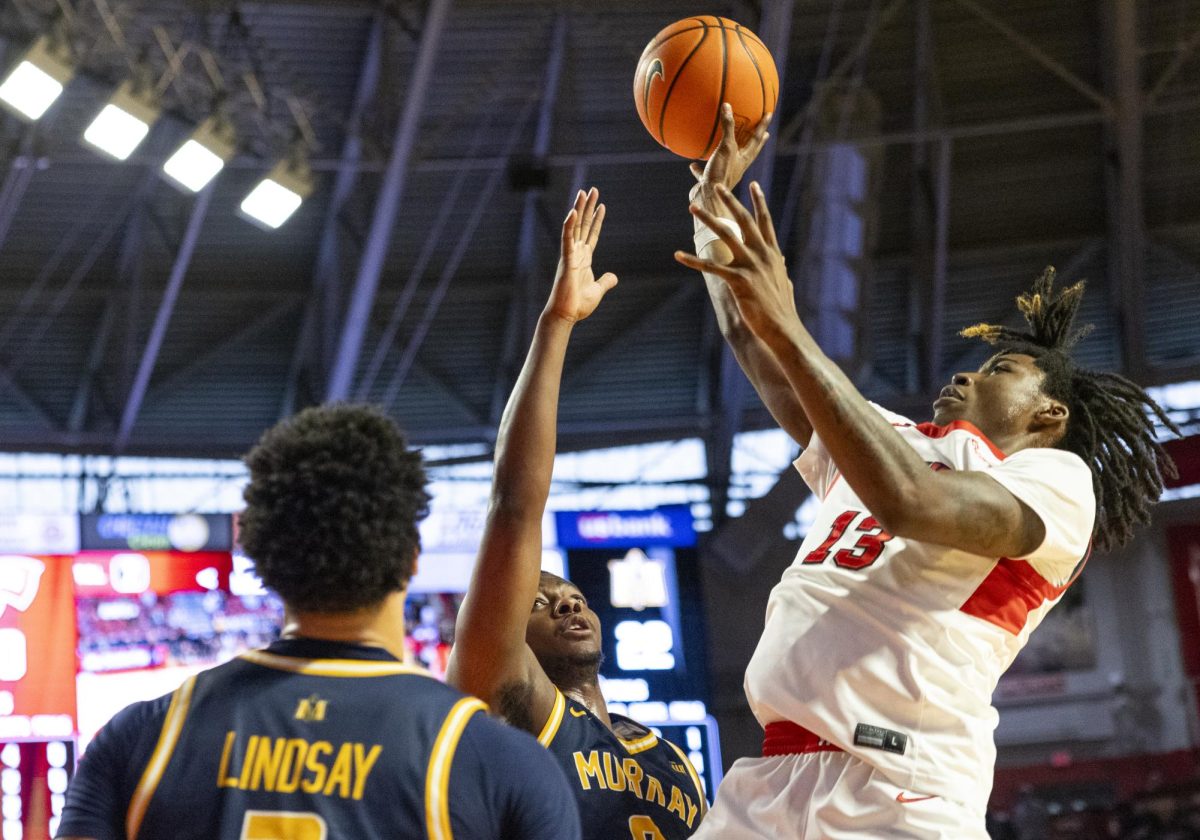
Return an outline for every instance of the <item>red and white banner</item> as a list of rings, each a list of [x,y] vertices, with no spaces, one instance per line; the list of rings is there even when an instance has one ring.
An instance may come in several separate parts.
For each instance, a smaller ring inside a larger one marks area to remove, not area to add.
[[[75,729],[76,705],[76,619],[71,556],[0,555],[0,740],[28,738],[54,738],[70,736]]]
[[[230,573],[232,569],[232,555],[226,551],[171,552],[167,551],[90,551],[79,553],[74,559],[74,576],[75,590],[80,597],[139,595],[147,592],[162,595],[185,591],[228,590]]]

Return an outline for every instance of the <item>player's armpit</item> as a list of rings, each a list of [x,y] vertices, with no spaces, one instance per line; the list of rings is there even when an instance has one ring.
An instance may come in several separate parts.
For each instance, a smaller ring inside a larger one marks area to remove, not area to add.
[[[531,661],[528,680],[501,685],[495,693],[491,709],[511,726],[537,736],[545,730],[558,703],[558,691],[537,663],[533,653],[527,649]]]
[[[942,472],[931,472],[908,500],[882,522],[887,532],[895,536],[943,545],[988,557],[1022,558],[1034,552],[1045,540],[1046,528],[1038,514],[997,481],[980,471]]]

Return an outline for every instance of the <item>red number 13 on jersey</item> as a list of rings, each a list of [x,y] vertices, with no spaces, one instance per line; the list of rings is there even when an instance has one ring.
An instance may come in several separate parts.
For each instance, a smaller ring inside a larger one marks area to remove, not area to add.
[[[803,564],[816,564],[826,562],[832,551],[835,564],[839,567],[856,570],[870,566],[878,559],[886,543],[892,539],[873,516],[861,511],[845,511],[834,520],[829,536],[815,549],[803,558]],[[850,546],[833,551],[844,539],[856,541]]]

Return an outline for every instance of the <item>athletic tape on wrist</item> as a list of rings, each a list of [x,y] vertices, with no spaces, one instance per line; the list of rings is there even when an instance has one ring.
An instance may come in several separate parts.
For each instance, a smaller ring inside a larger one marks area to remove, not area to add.
[[[703,249],[713,242],[722,238],[698,218],[695,218],[694,246],[696,255],[700,255]],[[732,220],[724,218],[717,218],[716,222],[724,228],[739,242],[744,242],[744,238],[738,224]]]

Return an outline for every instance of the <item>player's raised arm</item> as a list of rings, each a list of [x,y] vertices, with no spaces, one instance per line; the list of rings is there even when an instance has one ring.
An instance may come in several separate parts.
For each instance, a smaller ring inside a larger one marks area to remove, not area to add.
[[[979,472],[934,472],[871,405],[836,365],[821,350],[799,319],[790,281],[761,188],[752,183],[753,215],[721,184],[715,189],[718,198],[736,222],[740,236],[719,226],[716,216],[694,204],[691,212],[715,229],[733,257],[727,266],[678,251],[675,256],[682,264],[720,278],[730,291],[747,326],[770,348],[800,402],[809,421],[847,482],[889,534],[950,546],[986,556],[1023,557],[1037,548],[1045,537],[1045,526],[1036,513],[996,481]],[[1065,406],[1050,399],[1040,420],[1048,430],[1065,421]]]
[[[573,324],[589,316],[618,279],[610,272],[596,278],[592,269],[592,260],[606,211],[595,189],[579,194],[563,225],[561,254],[551,294],[537,325],[529,352],[501,420],[495,454],[495,469],[484,535],[468,591],[458,616],[455,643],[447,670],[450,683],[482,698],[516,724],[536,732],[548,717],[555,700],[555,690],[526,643],[526,626],[538,592],[542,547],[541,523],[549,493],[555,452],[558,400],[565,354]]]
[[[725,282],[712,273],[704,273],[706,286],[716,314],[719,328],[740,366],[755,388],[760,398],[781,428],[802,446],[807,446],[812,430],[802,405],[769,348],[747,327]],[[748,141],[739,148],[736,141],[732,109],[726,102],[721,109],[722,139],[703,168],[697,163],[690,164],[698,183],[692,192],[696,202],[715,216],[732,219],[715,193],[718,184],[733,190],[766,144],[771,113],[765,114]],[[697,221],[697,255],[719,264],[728,264],[733,257],[727,246]]]

